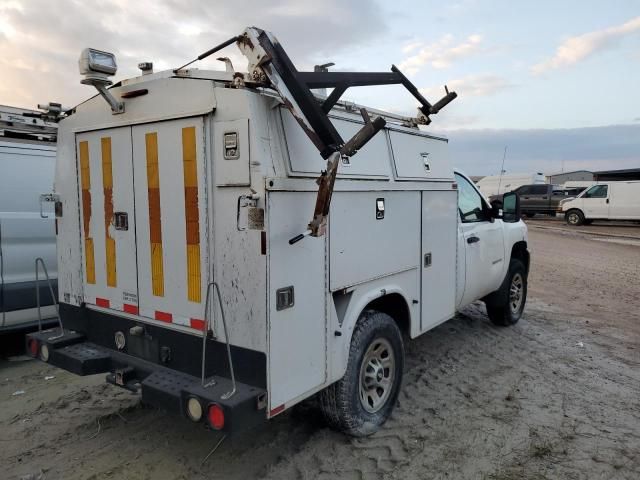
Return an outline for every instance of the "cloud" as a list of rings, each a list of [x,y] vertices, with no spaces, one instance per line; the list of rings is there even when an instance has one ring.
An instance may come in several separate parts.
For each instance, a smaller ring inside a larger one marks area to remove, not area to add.
[[[231,2],[211,2],[207,0],[106,0],[99,2],[81,0],[53,1],[47,0],[0,2],[0,69],[3,73],[0,85],[0,103],[28,108],[46,101],[61,101],[64,105],[72,106],[93,93],[88,87],[80,85],[77,62],[81,49],[88,46],[116,53],[119,67],[116,79],[138,75],[137,64],[142,61],[153,61],[156,70],[179,66],[202,52],[253,25],[272,31],[282,43],[299,69],[311,69],[315,63],[327,61],[339,52],[366,44],[387,30],[387,23],[379,7],[365,0],[318,2],[314,0],[276,0],[267,4],[254,0],[235,0]],[[234,46],[223,53],[232,59],[236,68],[243,69],[247,63]],[[224,69],[213,57],[194,65],[200,68]]]
[[[564,171],[582,169],[595,170],[632,168],[640,166],[640,125],[615,125],[596,127],[565,129],[531,129],[515,130],[511,129],[453,130],[440,130],[434,127],[428,131],[436,134],[441,133],[449,139],[450,156],[455,160],[453,165],[472,175],[490,175],[499,172],[505,145],[509,145],[505,166],[508,173],[525,172],[559,172],[564,164]]]
[[[398,67],[409,75],[413,75],[426,65],[430,65],[432,68],[441,69],[450,67],[455,61],[463,59],[473,55],[482,50],[483,37],[478,34],[471,35],[461,42],[456,43],[453,35],[447,34],[434,43],[428,44],[417,42],[412,42],[402,47],[405,54],[418,50],[418,52],[402,61]]]
[[[573,65],[587,58],[595,53],[612,47],[621,38],[628,35],[640,32],[640,17],[636,17],[620,25],[568,38],[559,45],[553,57],[531,67],[531,72],[536,75],[544,73],[551,70]]]
[[[480,74],[476,75],[471,75],[449,81],[447,85],[449,89],[457,92],[460,97],[481,96],[486,96],[493,95],[514,87],[515,85],[511,83],[506,79],[497,75],[485,74]],[[442,87],[427,87],[419,90],[428,98],[438,99],[444,95],[444,91]]]

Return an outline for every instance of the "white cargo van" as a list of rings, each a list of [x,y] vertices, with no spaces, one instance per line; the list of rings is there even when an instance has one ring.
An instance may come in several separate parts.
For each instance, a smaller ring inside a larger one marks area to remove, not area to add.
[[[107,381],[141,393],[143,400],[225,432],[234,432],[269,419],[317,392],[329,424],[352,435],[370,435],[390,416],[401,386],[404,360],[403,334],[413,339],[452,317],[458,309],[482,298],[494,324],[507,326],[518,321],[525,306],[529,263],[526,226],[520,219],[516,194],[505,195],[503,212],[491,207],[467,177],[453,170],[445,140],[417,128],[456,96],[452,91],[432,106],[398,70],[378,73],[297,71],[276,39],[269,33],[251,27],[242,34],[198,57],[202,58],[234,42],[249,59],[249,73],[179,69],[155,73],[145,63],[143,76],[126,80],[83,103],[60,122],[56,179],[60,310],[63,329],[28,335],[28,350],[33,356],[81,375],[108,372]],[[421,102],[421,117],[409,118],[337,102],[347,86],[401,83]],[[82,73],[115,72],[115,57],[105,52],[85,51],[81,59]],[[335,88],[329,98],[315,98],[310,89]]]
[[[565,215],[566,222],[570,225],[577,226],[590,223],[595,220],[631,220],[640,221],[640,181],[610,181],[606,182],[599,182],[587,189],[574,199],[567,200],[561,203],[561,208]]]
[[[0,334],[11,330],[27,328],[36,324],[38,320],[35,273],[35,259],[39,257],[44,260],[52,280],[52,288],[56,289],[56,254],[53,205],[40,207],[40,194],[52,192],[55,166],[57,124],[40,119],[41,112],[0,105]],[[56,316],[48,286],[44,281],[40,283],[41,314],[46,320]],[[41,271],[41,280],[45,276]]]

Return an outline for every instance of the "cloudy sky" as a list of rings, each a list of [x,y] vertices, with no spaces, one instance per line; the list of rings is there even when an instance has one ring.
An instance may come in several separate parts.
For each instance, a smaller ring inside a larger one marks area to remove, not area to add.
[[[505,169],[510,172],[640,167],[640,2],[636,0],[595,1],[543,0],[525,2],[477,0],[428,1],[316,0],[257,1],[253,0],[101,0],[0,0],[0,104],[33,108],[37,103],[57,101],[71,107],[94,92],[80,84],[76,61],[82,48],[87,46],[115,52],[120,66],[116,79],[136,75],[139,61],[153,61],[156,70],[178,66],[214,45],[242,31],[248,24],[274,31],[300,70],[312,69],[314,64],[334,61],[338,70],[387,71],[392,63],[398,65],[430,99],[440,98],[445,83],[461,97],[435,118],[429,130],[448,136],[456,164],[472,175],[498,173],[505,144],[508,148]],[[396,86],[349,90],[345,97],[365,104],[402,113],[414,113],[415,103],[405,91]],[[232,46],[225,52],[240,70],[246,65]],[[221,68],[214,59],[197,65],[202,68]]]

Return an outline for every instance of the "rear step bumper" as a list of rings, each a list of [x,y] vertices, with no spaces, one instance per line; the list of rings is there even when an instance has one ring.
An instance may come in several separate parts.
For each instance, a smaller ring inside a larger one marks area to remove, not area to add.
[[[183,416],[195,421],[208,423],[211,427],[229,434],[245,430],[266,421],[266,393],[264,389],[242,383],[236,381],[236,391],[229,399],[225,394],[233,390],[232,382],[227,378],[215,375],[205,379],[206,388],[202,386],[200,378],[87,341],[83,334],[67,330],[61,335],[59,328],[27,335],[27,353],[48,363],[79,375],[87,375],[107,373],[106,381],[141,394],[143,402]],[[208,419],[208,410],[214,405],[221,407],[224,414],[222,428],[215,427]],[[187,404],[192,398],[198,400],[202,413],[201,418],[195,419],[190,416],[187,409]]]

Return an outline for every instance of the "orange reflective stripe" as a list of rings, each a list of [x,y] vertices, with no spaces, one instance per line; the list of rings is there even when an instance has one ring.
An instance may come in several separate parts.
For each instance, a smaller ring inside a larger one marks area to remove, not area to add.
[[[145,135],[146,156],[148,195],[151,266],[152,292],[155,296],[164,296],[163,253],[161,216],[159,178],[158,147],[157,132],[150,132]]]
[[[195,302],[201,302],[201,268],[199,222],[198,189],[196,143],[196,127],[184,127],[182,133],[185,208],[187,255],[187,272],[188,300]]]
[[[105,246],[107,282],[107,286],[113,287],[117,287],[116,256],[116,246],[115,239],[111,237],[109,230],[113,217],[114,212],[113,199],[112,151],[111,150],[111,137],[103,137],[101,140],[102,166],[103,181],[104,203]]]
[[[83,234],[84,234],[86,282],[91,284],[95,284],[95,259],[93,241],[90,235],[91,205],[91,195],[90,190],[91,186],[90,177],[89,150],[89,145],[87,141],[81,141],[79,144],[80,170],[81,187],[82,195],[83,227]]]

